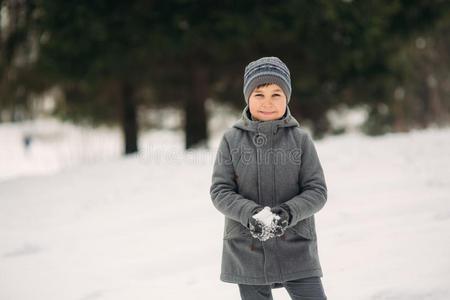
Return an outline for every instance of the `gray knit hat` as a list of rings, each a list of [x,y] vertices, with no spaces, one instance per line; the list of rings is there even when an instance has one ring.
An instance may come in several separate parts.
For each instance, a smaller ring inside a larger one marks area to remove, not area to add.
[[[243,90],[245,100],[248,104],[248,99],[253,90],[260,84],[269,83],[273,83],[279,85],[285,94],[287,99],[287,103],[289,103],[291,94],[291,84],[289,68],[277,57],[263,57],[259,59],[251,62],[245,67]]]

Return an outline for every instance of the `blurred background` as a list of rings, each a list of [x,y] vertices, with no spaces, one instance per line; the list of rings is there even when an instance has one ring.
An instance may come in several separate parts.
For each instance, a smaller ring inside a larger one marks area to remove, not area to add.
[[[277,56],[285,62],[291,71],[293,93],[289,106],[293,115],[314,137],[330,188],[328,209],[318,214],[319,245],[325,273],[324,283],[330,299],[450,299],[449,241],[450,199],[450,2],[445,0],[239,1],[139,1],[102,1],[0,0],[0,299],[142,299],[154,296],[164,300],[183,296],[188,299],[238,299],[237,286],[218,282],[223,219],[209,200],[209,183],[215,154],[221,134],[239,118],[245,103],[242,92],[243,72],[249,62],[263,56]],[[288,299],[284,291],[277,290],[277,299]]]

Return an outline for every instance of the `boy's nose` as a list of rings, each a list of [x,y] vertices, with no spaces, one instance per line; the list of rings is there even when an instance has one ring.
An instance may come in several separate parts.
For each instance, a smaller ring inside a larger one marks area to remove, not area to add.
[[[262,104],[263,108],[265,106],[272,106],[272,99],[270,98],[265,98]]]

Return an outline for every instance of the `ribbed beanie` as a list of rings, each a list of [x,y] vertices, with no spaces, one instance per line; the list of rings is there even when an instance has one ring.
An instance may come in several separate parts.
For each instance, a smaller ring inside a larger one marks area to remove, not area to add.
[[[269,83],[273,83],[279,85],[285,94],[287,99],[287,103],[289,103],[291,95],[291,84],[289,68],[277,57],[271,57],[263,57],[257,60],[250,62],[245,68],[243,90],[245,100],[248,104],[248,99],[253,90],[260,84]]]

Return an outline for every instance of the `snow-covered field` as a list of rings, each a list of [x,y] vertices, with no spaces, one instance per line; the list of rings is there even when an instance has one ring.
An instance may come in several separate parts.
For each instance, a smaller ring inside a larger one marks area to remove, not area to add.
[[[120,151],[119,137],[116,131],[102,130],[79,135],[79,131],[67,129],[61,137],[52,135],[39,139],[26,153],[21,147],[20,130],[13,125],[0,125],[0,300],[183,299],[239,299],[238,286],[219,281],[223,226],[223,216],[213,207],[209,194],[212,166],[220,134],[211,141],[212,149],[183,152],[181,134],[159,131],[145,133],[141,142],[142,154],[126,158],[117,158]],[[325,173],[329,192],[327,205],[316,215],[319,252],[324,273],[323,282],[329,299],[338,300],[450,299],[450,129],[431,129],[407,134],[392,134],[375,138],[352,134],[315,141]],[[274,299],[290,299],[284,289],[274,289]]]

